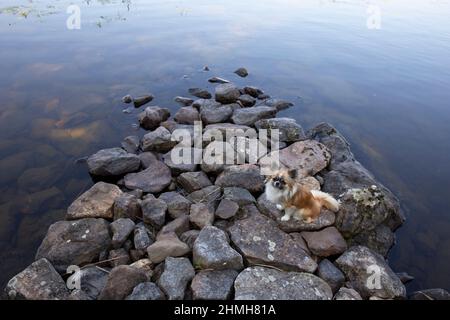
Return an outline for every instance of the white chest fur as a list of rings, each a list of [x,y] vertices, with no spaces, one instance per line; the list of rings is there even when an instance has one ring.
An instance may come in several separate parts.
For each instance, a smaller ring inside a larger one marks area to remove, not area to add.
[[[273,186],[271,182],[267,182],[265,186],[265,192],[267,200],[271,202],[276,204],[280,204],[282,202],[286,195],[285,192],[274,187]]]

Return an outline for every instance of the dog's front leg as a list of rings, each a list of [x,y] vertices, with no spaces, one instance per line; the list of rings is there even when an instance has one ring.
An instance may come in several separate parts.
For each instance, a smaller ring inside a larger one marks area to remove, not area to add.
[[[294,209],[292,208],[286,208],[285,211],[285,213],[281,219],[281,221],[289,221],[292,215],[294,214],[295,208]]]

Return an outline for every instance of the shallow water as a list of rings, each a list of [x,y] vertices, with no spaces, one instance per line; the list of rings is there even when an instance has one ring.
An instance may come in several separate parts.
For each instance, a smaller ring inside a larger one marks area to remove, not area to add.
[[[196,86],[212,88],[205,79],[219,75],[240,84],[255,84],[274,96],[289,99],[297,106],[280,114],[296,118],[306,129],[321,121],[331,122],[348,138],[358,159],[401,199],[407,215],[407,223],[397,232],[398,242],[390,254],[390,261],[395,271],[406,271],[416,277],[408,289],[435,287],[450,288],[450,196],[450,125],[450,54],[450,0],[411,1],[295,1],[289,0],[267,1],[136,1],[132,0],[74,1],[81,7],[81,30],[69,30],[66,26],[68,1],[0,1],[0,285],[31,262],[35,251],[50,224],[63,217],[66,206],[92,183],[83,165],[75,161],[102,148],[119,145],[122,138],[130,134],[143,134],[133,127],[137,111],[125,115],[120,99],[123,95],[156,94],[154,104],[177,109],[172,97],[187,94],[187,88]],[[379,8],[381,14],[380,29],[367,28],[368,16]],[[241,66],[247,67],[251,74],[243,80],[231,72]],[[202,72],[206,64],[212,71]]]

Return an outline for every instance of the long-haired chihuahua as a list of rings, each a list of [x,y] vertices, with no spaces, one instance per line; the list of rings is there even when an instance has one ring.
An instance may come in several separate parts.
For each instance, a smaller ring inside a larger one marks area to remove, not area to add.
[[[303,219],[308,223],[313,222],[320,214],[322,206],[334,212],[339,211],[339,202],[327,193],[316,190],[312,190],[300,184],[296,181],[297,175],[297,170],[293,169],[289,170],[285,169],[281,169],[273,172],[273,174],[267,177],[265,185],[266,189],[266,196],[268,200],[275,204],[279,210],[284,210],[284,214],[280,221],[288,221],[292,217],[297,220]]]

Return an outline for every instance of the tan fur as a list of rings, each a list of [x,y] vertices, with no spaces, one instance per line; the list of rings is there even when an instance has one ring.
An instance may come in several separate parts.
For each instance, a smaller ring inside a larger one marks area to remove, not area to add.
[[[292,212],[295,219],[305,219],[309,224],[319,217],[322,207],[324,207],[335,212],[339,209],[339,203],[330,195],[321,191],[311,190],[295,181],[296,173],[286,170],[279,170],[267,179],[267,183],[271,183],[277,179],[281,178],[284,183],[282,193],[283,191],[284,196],[280,198],[280,203],[277,203],[282,206],[286,213],[288,213],[287,219],[291,218],[289,212]]]

